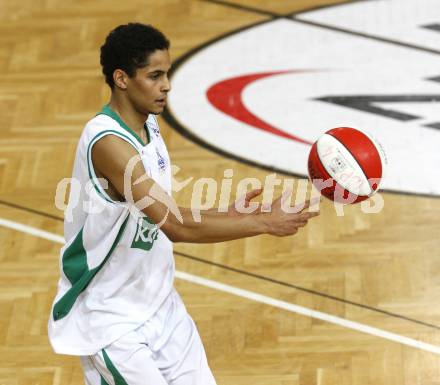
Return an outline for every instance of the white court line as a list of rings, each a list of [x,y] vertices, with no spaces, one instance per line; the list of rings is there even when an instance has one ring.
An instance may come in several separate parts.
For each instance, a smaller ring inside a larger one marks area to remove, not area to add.
[[[42,238],[59,243],[64,244],[65,242],[64,237],[59,235],[42,230],[29,226],[12,221],[0,218],[0,225],[19,231],[33,235]]]
[[[176,271],[176,278],[231,294],[288,311],[294,313],[325,321],[334,324],[395,342],[432,353],[440,354],[440,347],[407,337],[363,324],[345,319],[297,305],[253,292],[183,272]],[[26,225],[0,218],[0,225],[6,227],[29,234],[55,242],[63,244],[65,242],[62,236],[48,232]]]

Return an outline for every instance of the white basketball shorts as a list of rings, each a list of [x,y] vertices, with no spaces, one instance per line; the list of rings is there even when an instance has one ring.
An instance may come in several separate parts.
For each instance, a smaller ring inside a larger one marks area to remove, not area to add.
[[[194,322],[187,312],[183,303],[177,292],[174,289],[165,302],[153,317],[134,331],[130,332],[92,356],[82,356],[81,359],[86,385],[217,385],[208,365],[204,348]]]

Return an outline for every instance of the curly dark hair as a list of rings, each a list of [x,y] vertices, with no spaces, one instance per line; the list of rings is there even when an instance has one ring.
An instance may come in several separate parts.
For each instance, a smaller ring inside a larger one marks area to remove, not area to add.
[[[150,25],[138,23],[129,23],[124,25],[120,25],[110,32],[100,50],[100,61],[106,82],[113,91],[114,87],[113,73],[116,69],[120,69],[126,72],[129,77],[133,77],[137,69],[148,65],[149,56],[156,50],[160,50],[169,49],[170,43],[163,33]]]

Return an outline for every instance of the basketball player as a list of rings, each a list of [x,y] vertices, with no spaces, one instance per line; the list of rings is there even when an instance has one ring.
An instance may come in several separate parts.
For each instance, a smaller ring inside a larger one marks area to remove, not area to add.
[[[167,75],[170,68],[169,42],[163,34],[152,26],[137,24],[120,25],[110,33],[101,49],[101,62],[106,81],[111,89],[110,102],[86,124],[77,148],[73,176],[83,186],[78,198],[72,189],[68,200],[74,221],[65,221],[65,244],[60,253],[61,276],[49,321],[49,338],[56,353],[80,355],[86,385],[214,385],[215,381],[208,365],[204,349],[195,325],[173,286],[174,268],[172,242],[218,242],[263,234],[282,236],[294,234],[318,213],[303,212],[288,215],[281,208],[280,199],[275,200],[267,213],[240,214],[233,205],[226,214],[213,210],[201,212],[201,222],[193,219],[191,210],[177,207],[171,199],[171,183],[170,160],[155,117],[164,110],[170,85]],[[246,194],[245,205],[262,191],[257,190]]]

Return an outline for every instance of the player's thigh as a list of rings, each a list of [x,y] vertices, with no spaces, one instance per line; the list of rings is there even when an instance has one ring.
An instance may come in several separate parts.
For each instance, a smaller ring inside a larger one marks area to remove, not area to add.
[[[216,382],[207,361],[203,347],[200,343],[200,347],[194,348],[193,346],[193,351],[185,357],[183,359],[180,363],[180,367],[174,375],[170,376],[166,376],[168,381],[169,385],[216,385]]]
[[[170,385],[216,385],[216,383],[208,363],[204,347],[195,324],[191,317],[185,312],[173,332],[173,336],[159,351],[155,352],[155,360],[163,375]]]
[[[88,356],[81,356],[80,359],[84,376],[84,379],[85,385],[103,385],[104,383],[102,377],[99,372],[93,364],[92,359]]]

